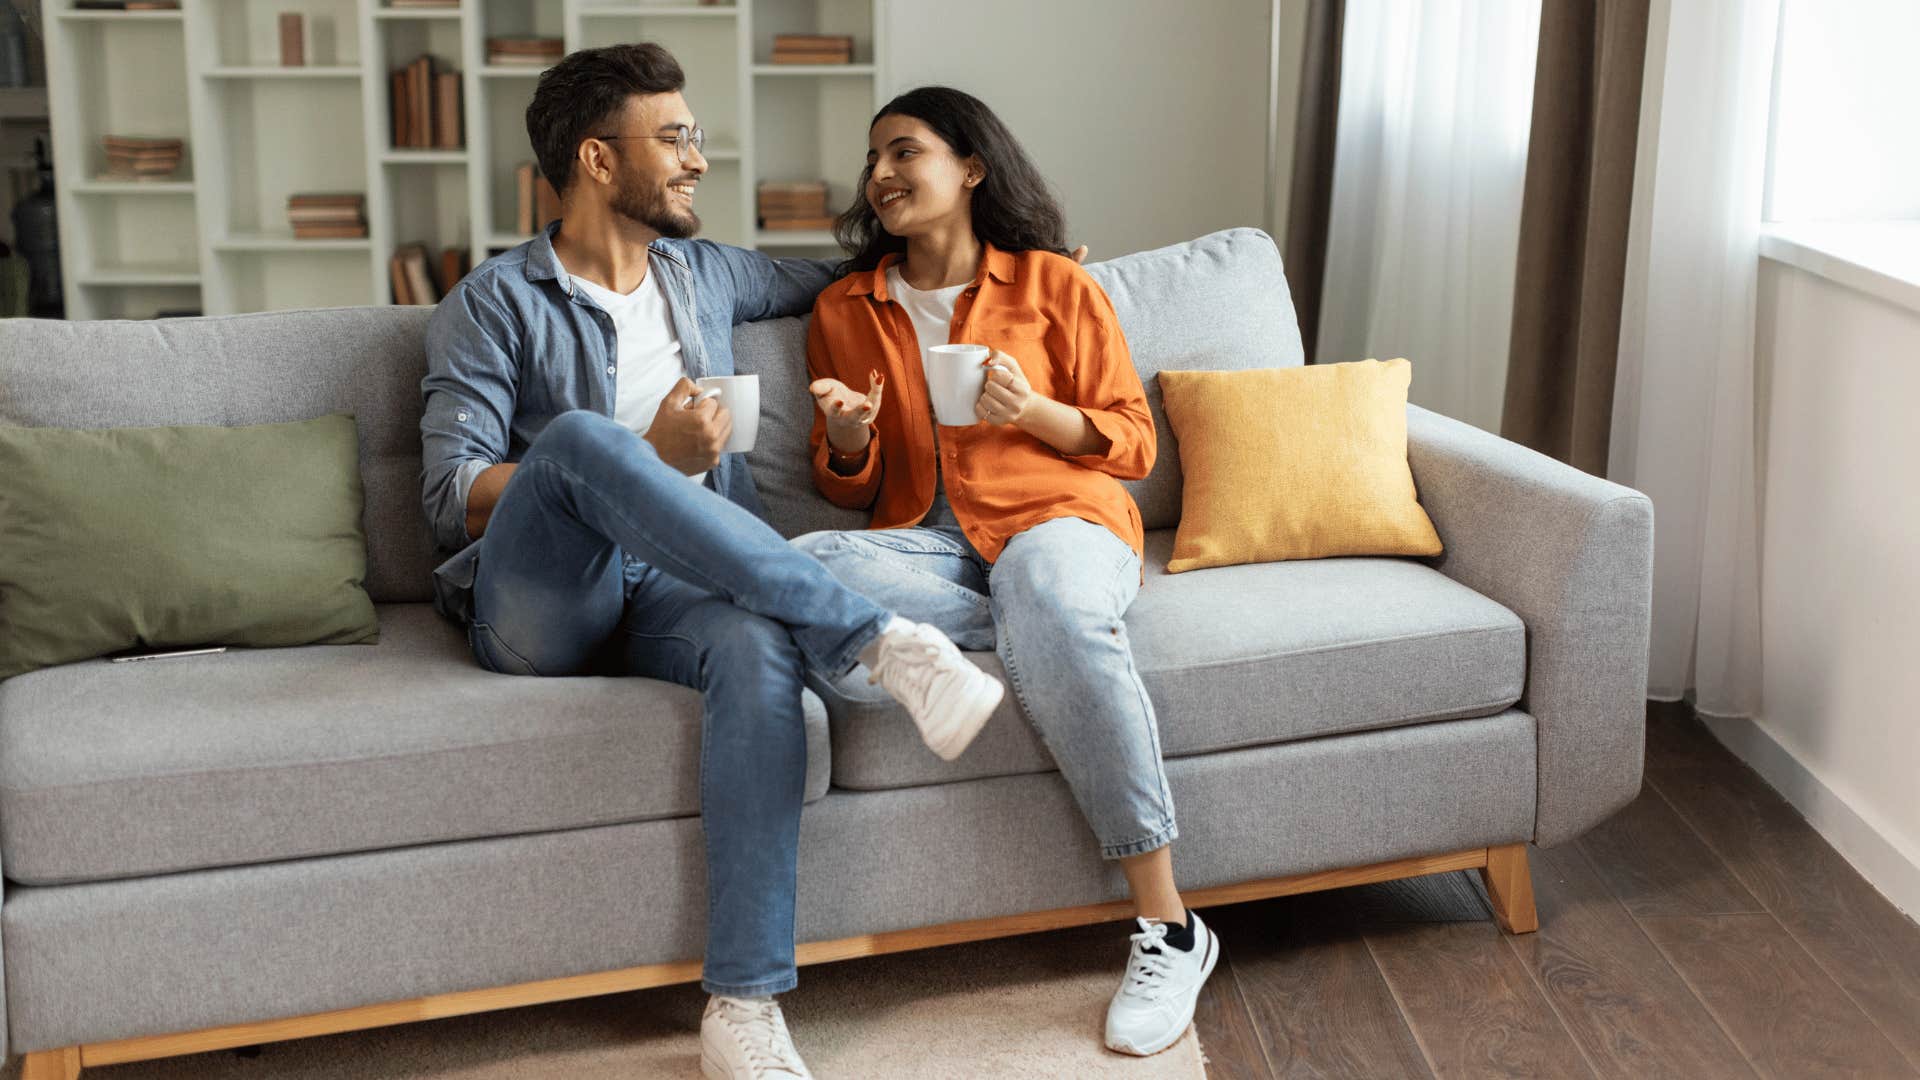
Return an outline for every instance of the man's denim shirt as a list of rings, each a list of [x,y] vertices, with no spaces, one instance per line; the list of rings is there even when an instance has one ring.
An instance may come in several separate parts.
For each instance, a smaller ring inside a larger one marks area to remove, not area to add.
[[[464,621],[471,618],[471,592],[479,546],[466,530],[466,503],[474,478],[489,465],[518,461],[554,416],[581,408],[611,417],[616,385],[616,335],[611,316],[573,283],[553,251],[554,223],[531,240],[476,267],[439,304],[430,320],[427,337],[428,373],[423,381],[423,501],[438,546],[456,553],[435,571],[435,603],[442,613]],[[833,262],[779,258],[708,241],[659,239],[649,246],[649,272],[659,274],[690,378],[733,374],[732,328],[740,322],[806,313],[832,277]],[[729,453],[709,473],[705,484],[761,517],[765,516],[744,457]]]

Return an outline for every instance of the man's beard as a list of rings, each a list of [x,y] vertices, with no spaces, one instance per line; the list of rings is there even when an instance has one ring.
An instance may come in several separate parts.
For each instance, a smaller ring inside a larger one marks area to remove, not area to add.
[[[675,197],[662,187],[656,187],[631,179],[623,179],[610,204],[614,211],[668,238],[683,239],[697,235],[701,225],[700,218],[690,209],[674,205]]]

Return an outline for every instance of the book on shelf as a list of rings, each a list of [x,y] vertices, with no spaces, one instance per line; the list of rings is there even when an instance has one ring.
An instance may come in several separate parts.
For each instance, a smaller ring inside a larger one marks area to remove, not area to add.
[[[103,177],[109,179],[158,179],[167,177],[177,172],[183,160],[183,141],[177,138],[164,137],[160,138],[107,135],[100,138],[106,161]]]
[[[852,36],[838,35],[775,34],[771,61],[776,64],[848,64],[853,59],[853,40]]]
[[[521,235],[532,235],[547,224],[561,216],[559,196],[552,185],[539,171],[535,163],[528,162],[520,164],[516,170],[517,203],[516,230]]]
[[[364,193],[346,192],[321,192],[319,193],[295,193],[288,197],[288,207],[340,206],[363,207],[365,202]]]
[[[831,231],[837,218],[830,216],[819,216],[817,217],[763,218],[760,225],[763,231],[779,232],[784,231]]]
[[[368,236],[368,227],[365,215],[365,195],[358,193],[296,193],[288,197],[287,214],[295,239],[359,239]]]
[[[522,65],[546,66],[559,60],[564,54],[564,40],[556,38],[535,38],[491,37],[486,40],[488,64],[509,66]]]
[[[334,224],[316,224],[294,223],[293,228],[294,239],[357,239],[366,238],[368,234],[368,227],[365,222]]]
[[[854,39],[849,35],[778,33],[773,36],[774,48],[817,49],[824,50],[843,49],[851,51]]]
[[[442,251],[440,280],[443,287],[443,293],[450,292],[459,281],[463,279],[469,268],[467,251],[459,248],[449,248]]]
[[[776,65],[794,66],[811,65],[850,65],[852,61],[851,55],[846,53],[806,53],[782,51],[776,51],[771,58],[771,62]]]
[[[280,64],[284,67],[302,67],[306,64],[305,47],[304,15],[296,12],[286,12],[279,15],[278,24],[280,55]]]
[[[439,259],[436,278],[425,244],[411,243],[399,246],[389,260],[389,277],[395,303],[401,305],[430,305],[436,303],[460,281],[470,269],[468,254],[463,248],[444,249]]]
[[[757,204],[759,215],[765,217],[802,217],[819,216],[829,213],[825,198],[800,200],[760,199]]]
[[[183,139],[172,137],[142,137],[111,135],[101,136],[100,142],[107,148],[134,151],[181,150],[184,145]]]
[[[399,9],[423,9],[458,9],[460,5],[460,0],[388,0],[387,7]]]
[[[460,75],[454,71],[436,71],[434,58],[424,54],[391,74],[390,79],[394,147],[401,149],[458,149],[462,144]]]
[[[133,11],[179,10],[178,0],[75,0],[74,6],[76,10]]]
[[[412,120],[415,148],[431,147],[432,125],[432,58],[423,54],[410,65],[410,77]]]
[[[434,145],[441,149],[457,149],[463,145],[462,129],[460,77],[457,73],[446,72],[435,75],[434,129]]]
[[[398,148],[412,147],[411,110],[407,104],[411,97],[408,85],[408,70],[403,68],[394,71],[390,78],[390,98],[393,123],[393,147]]]
[[[399,249],[390,257],[389,264],[390,283],[394,302],[397,305],[411,305],[415,303],[409,287],[404,249]]]
[[[830,229],[834,219],[828,207],[828,190],[825,181],[805,182],[763,182],[756,187],[756,208],[760,228],[770,231],[792,231]]]

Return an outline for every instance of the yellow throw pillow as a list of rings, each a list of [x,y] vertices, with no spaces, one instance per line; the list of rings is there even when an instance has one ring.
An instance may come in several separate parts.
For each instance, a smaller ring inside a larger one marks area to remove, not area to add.
[[[1419,501],[1407,459],[1406,405],[1412,365],[1403,358],[1244,371],[1161,371],[1158,377],[1184,475],[1183,508],[1168,572],[1247,563],[1358,555],[1429,556],[1442,552],[1442,543]]]

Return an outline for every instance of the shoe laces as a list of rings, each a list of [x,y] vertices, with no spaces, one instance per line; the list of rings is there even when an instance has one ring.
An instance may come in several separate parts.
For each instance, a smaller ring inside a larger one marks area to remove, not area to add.
[[[720,997],[719,1008],[723,1017],[738,1035],[740,1044],[746,1053],[749,1064],[757,1073],[763,1070],[784,1070],[795,1075],[805,1075],[805,1069],[786,1029],[780,1008],[772,999],[756,1002]]]
[[[1136,920],[1142,931],[1129,936],[1133,946],[1121,991],[1123,995],[1147,1001],[1157,1000],[1168,988],[1173,962],[1165,942],[1168,931],[1168,925],[1159,919],[1141,917]]]
[[[923,701],[929,694],[933,680],[940,673],[941,643],[926,627],[916,627],[883,644],[871,682],[886,684],[897,695],[906,694]]]

